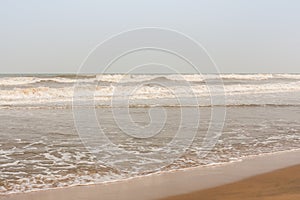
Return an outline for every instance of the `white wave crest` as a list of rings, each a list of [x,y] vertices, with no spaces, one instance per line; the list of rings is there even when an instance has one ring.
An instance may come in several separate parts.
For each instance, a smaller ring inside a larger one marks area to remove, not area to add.
[[[110,101],[114,98],[120,98],[132,100],[148,100],[171,99],[175,99],[178,97],[188,98],[193,97],[208,97],[210,94],[209,88],[204,84],[198,84],[189,86],[187,93],[186,86],[178,85],[173,85],[166,87],[158,85],[149,85],[137,84],[131,85],[121,84],[116,86],[110,85],[106,86],[94,86],[88,85],[81,88],[82,92],[80,98],[83,100],[93,98],[98,101]],[[6,90],[0,90],[0,105],[38,104],[44,104],[56,102],[72,102],[74,94],[74,88],[70,86],[59,88],[51,87],[41,87],[17,88]],[[265,94],[272,93],[277,94],[285,92],[291,92],[292,95],[295,92],[300,92],[300,81],[295,82],[290,82],[258,84],[232,84],[224,86],[224,92],[226,96],[243,95],[249,95],[250,100],[252,94]],[[119,92],[115,92],[117,87]],[[89,95],[93,93],[93,96]]]

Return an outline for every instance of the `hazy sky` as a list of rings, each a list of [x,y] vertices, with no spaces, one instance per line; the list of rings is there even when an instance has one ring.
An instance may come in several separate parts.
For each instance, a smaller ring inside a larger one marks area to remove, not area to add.
[[[161,27],[173,29],[185,33],[204,45],[223,73],[254,72],[266,73],[271,72],[300,73],[300,0],[210,0],[202,1],[196,0],[192,1],[158,0],[134,0],[105,1],[84,0],[80,1],[70,0],[25,0],[0,0],[0,73],[47,73],[76,72],[83,60],[96,45],[112,35],[127,30],[140,27]]]

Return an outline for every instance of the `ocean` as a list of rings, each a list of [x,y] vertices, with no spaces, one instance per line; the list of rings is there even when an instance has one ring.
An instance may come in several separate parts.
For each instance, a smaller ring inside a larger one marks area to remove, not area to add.
[[[186,169],[193,167],[220,165],[232,162],[237,162],[246,157],[300,149],[300,74],[204,74],[164,75],[160,74],[150,75],[138,75],[107,74],[95,75],[43,75],[0,75],[0,194],[18,193],[73,186],[126,180],[130,178],[173,170]],[[209,148],[203,146],[207,133],[217,131],[211,127],[215,123],[221,123],[222,129],[220,135],[212,135],[213,141]],[[208,85],[220,84],[219,79],[221,77],[223,93],[213,95],[222,96],[223,101],[212,101],[212,93]],[[174,140],[179,129],[181,134],[171,148],[163,148]],[[89,118],[92,111],[98,124],[91,123],[94,119]],[[213,116],[221,116],[221,120],[212,121]],[[215,113],[214,108],[220,108],[222,113]],[[195,120],[195,111],[199,111],[199,118]]]

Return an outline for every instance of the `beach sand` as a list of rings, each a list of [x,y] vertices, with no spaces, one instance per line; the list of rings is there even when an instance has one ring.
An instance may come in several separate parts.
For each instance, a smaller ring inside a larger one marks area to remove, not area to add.
[[[300,150],[296,151],[286,152],[245,158],[243,161],[222,165],[204,167],[200,167],[146,176],[125,181],[120,181],[112,183],[64,188],[26,193],[13,194],[0,196],[0,200],[100,200],[113,200],[117,199],[124,200],[144,200],[159,199],[184,194],[186,195],[169,198],[170,199],[203,199],[207,200],[212,199],[241,199],[245,200],[252,199],[262,199],[266,200],[271,199],[280,199],[289,200],[299,199],[300,186],[299,182],[300,172]]]
[[[300,165],[290,167],[261,175],[255,176],[244,180],[214,188],[190,193],[162,199],[163,200],[225,200],[287,200],[300,200]]]

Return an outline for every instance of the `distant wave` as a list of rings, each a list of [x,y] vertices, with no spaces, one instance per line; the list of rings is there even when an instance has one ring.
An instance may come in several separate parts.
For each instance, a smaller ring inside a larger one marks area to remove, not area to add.
[[[177,86],[166,88],[156,85],[144,85],[136,90],[135,90],[133,94],[129,93],[127,95],[127,91],[132,91],[135,89],[131,86],[120,86],[119,90],[124,93],[115,93],[114,87],[112,86],[85,87],[82,92],[81,97],[83,99],[92,97],[88,94],[94,93],[93,99],[100,101],[110,101],[112,97],[117,98],[136,100],[150,100],[174,99],[178,97],[208,97],[211,93],[205,85],[195,86],[191,87],[191,92],[189,93],[183,92],[185,87]],[[9,90],[0,90],[0,105],[30,103],[34,104],[39,103],[47,103],[63,101],[72,101],[74,93],[74,88],[72,87],[55,88],[47,87],[36,87],[32,88],[16,88]],[[300,82],[291,84],[275,84],[253,85],[233,85],[225,86],[225,90],[226,96],[231,97],[238,95],[249,95],[250,99],[252,94],[258,94],[279,93],[286,92],[300,92]],[[175,91],[175,94],[171,91]]]
[[[195,74],[173,75],[124,75],[120,74],[112,75],[108,75],[104,74],[106,75],[97,75],[97,80],[105,81],[114,83],[119,82],[139,82],[160,79],[166,79],[174,81],[201,82],[207,80],[219,79],[228,80],[252,80],[257,81],[261,80],[282,79],[300,80],[300,74],[222,74],[218,75],[214,74]]]
[[[81,88],[82,92],[80,97],[83,101],[90,98],[94,98],[94,100],[99,102],[104,101],[110,101],[113,97],[134,100],[154,100],[159,101],[167,99],[176,99],[176,97],[190,98],[193,97],[206,98],[210,96],[209,88],[202,81],[216,78],[216,75],[119,75],[114,75],[82,76],[78,78],[72,77],[36,77],[32,76],[24,77],[4,77],[0,78],[0,105],[19,105],[23,104],[32,105],[60,102],[72,102],[74,93],[74,85],[78,84]],[[228,80],[243,79],[244,83],[231,81],[224,84],[224,91],[227,97],[233,99],[237,96],[243,95],[247,97],[242,100],[239,100],[239,104],[249,104],[248,99],[254,99],[253,94],[270,94],[289,93],[286,99],[292,98],[295,92],[300,92],[300,75],[292,74],[252,74],[248,75],[230,74],[222,74],[221,79]],[[274,103],[274,96],[260,104],[265,104]],[[187,81],[190,85],[188,94],[182,81]],[[162,86],[165,81],[169,83],[167,88]],[[116,88],[121,92],[116,94]],[[282,99],[277,102],[282,105]],[[278,79],[285,79],[285,81],[278,81]],[[53,83],[60,83],[54,86]],[[92,93],[93,96],[86,95]],[[289,104],[288,100],[286,103]]]
[[[31,84],[40,83],[52,82],[61,83],[69,83],[86,82],[92,82],[96,80],[95,78],[85,78],[81,79],[65,78],[60,77],[48,78],[30,77],[3,77],[5,78],[0,78],[0,86],[14,86]]]
[[[176,81],[199,82],[203,82],[207,80],[221,79],[225,80],[242,80],[246,81],[248,80],[253,81],[282,79],[291,80],[300,80],[300,74],[223,74],[219,75],[207,74],[202,75],[200,74],[192,74],[176,75],[178,74],[170,75],[140,75],[106,74],[102,74],[100,75],[69,75],[47,76],[31,76],[9,77],[4,77],[0,78],[0,86],[14,86],[30,84],[39,83],[51,82],[62,83],[90,83],[94,82],[123,83],[134,83],[148,81]]]

